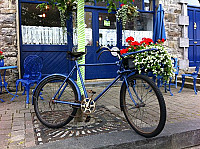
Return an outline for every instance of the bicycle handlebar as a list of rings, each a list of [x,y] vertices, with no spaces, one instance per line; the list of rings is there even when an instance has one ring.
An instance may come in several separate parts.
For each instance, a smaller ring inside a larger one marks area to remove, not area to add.
[[[108,47],[106,46],[102,46],[95,52],[98,53],[99,53],[101,49],[102,50],[104,48],[108,49],[110,51],[112,50]]]
[[[117,52],[119,57],[120,59],[120,57],[125,58],[127,56],[133,55],[138,53],[142,53],[148,51],[157,51],[159,50],[155,48],[142,50],[134,52],[127,53],[120,55],[120,51],[112,51],[109,47],[105,46],[103,46],[99,48],[96,52],[97,53],[99,53],[101,49],[102,50],[104,48],[108,49],[106,50],[104,50],[99,54],[98,59],[99,59],[101,54],[106,51],[113,52]]]

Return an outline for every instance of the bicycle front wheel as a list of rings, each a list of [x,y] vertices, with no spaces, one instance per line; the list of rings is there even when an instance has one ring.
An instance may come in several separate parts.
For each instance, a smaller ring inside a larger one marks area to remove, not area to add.
[[[61,75],[53,75],[46,78],[42,81],[40,83],[37,87],[34,92],[33,98],[34,108],[36,114],[41,123],[48,127],[53,128],[58,128],[62,127],[71,121],[74,117],[77,111],[77,107],[67,104],[59,103],[55,103],[54,104],[53,99],[61,101],[73,102],[77,102],[78,100],[78,96],[77,91],[74,85],[69,79],[66,82],[66,77]]]
[[[142,75],[133,75],[127,78],[128,85],[128,89],[126,83],[123,84],[121,88],[120,97],[121,107],[128,122],[133,129],[139,134],[147,138],[156,136],[157,135],[163,130],[166,120],[166,108],[164,100],[162,94],[156,85],[151,79],[146,76]]]

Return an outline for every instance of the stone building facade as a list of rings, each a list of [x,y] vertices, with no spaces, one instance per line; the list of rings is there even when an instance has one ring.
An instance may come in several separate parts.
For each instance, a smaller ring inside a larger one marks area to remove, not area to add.
[[[19,50],[18,46],[17,33],[18,35],[17,26],[17,22],[18,24],[17,17],[17,7],[16,0],[0,0],[0,50],[4,52],[5,57],[4,61],[6,66],[19,66],[17,62],[18,60],[18,50]],[[15,82],[18,77],[18,73],[19,73],[18,69],[14,69],[6,71],[6,81],[11,85],[11,89],[13,90],[15,85]],[[3,71],[1,71],[1,74],[3,74]]]
[[[156,2],[157,4],[161,2],[165,11],[165,25],[167,40],[165,44],[169,49],[170,53],[174,55],[179,58],[180,62],[179,64],[181,69],[189,68],[188,55],[188,49],[189,43],[187,26],[189,21],[187,14],[187,0],[161,0]],[[19,24],[18,9],[18,0],[0,0],[0,50],[3,50],[5,57],[5,65],[16,65],[20,68],[20,64],[19,62],[20,58],[20,54],[19,33],[19,27],[18,22]],[[7,73],[6,78],[10,85],[10,89],[14,89],[16,79],[18,79],[20,75],[20,69],[12,69],[14,70],[8,70]]]

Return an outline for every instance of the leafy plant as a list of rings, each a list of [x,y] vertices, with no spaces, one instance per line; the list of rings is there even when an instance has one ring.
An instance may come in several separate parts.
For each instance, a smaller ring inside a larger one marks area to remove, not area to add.
[[[77,7],[78,0],[46,0],[46,3],[39,4],[37,7],[39,7],[41,11],[46,9],[45,8],[49,5],[51,5],[54,9],[55,7],[60,11],[61,21],[61,26],[64,27],[66,26],[65,21],[66,23],[66,19],[68,19],[72,11],[76,11]],[[116,10],[117,8],[115,2],[119,2],[124,4],[129,5],[134,1],[132,0],[107,0],[107,1],[109,5],[107,6],[109,14],[112,10]],[[94,2],[94,0],[85,0],[85,2]],[[97,2],[104,1],[106,0],[97,0]]]
[[[134,59],[133,61],[139,72],[140,73],[145,72],[143,73],[152,72],[157,76],[159,75],[163,76],[164,80],[168,81],[171,76],[172,78],[174,74],[173,72],[175,71],[171,60],[171,56],[168,52],[166,48],[162,45],[164,41],[164,39],[156,41],[158,42],[156,43],[154,43],[152,39],[148,38],[143,38],[141,42],[134,41],[134,38],[132,37],[128,37],[125,41],[129,43],[129,46],[125,49],[123,49],[119,52],[122,54],[129,52],[132,52],[147,49],[158,49],[158,51],[148,51],[140,53],[135,54],[132,56],[130,56]]]
[[[132,21],[135,17],[139,16],[138,14],[139,12],[137,11],[137,7],[136,7],[132,4],[127,5],[123,4],[121,4],[121,8],[118,10],[116,14],[117,20],[122,22],[123,31],[124,29],[125,31],[125,26],[128,21]]]

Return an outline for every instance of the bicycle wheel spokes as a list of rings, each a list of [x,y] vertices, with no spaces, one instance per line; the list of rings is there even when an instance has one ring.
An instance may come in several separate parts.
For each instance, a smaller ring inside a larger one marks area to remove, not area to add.
[[[76,90],[72,83],[70,83],[69,79],[66,83],[65,81],[64,83],[65,77],[58,76],[56,77],[48,78],[42,82],[41,83],[38,87],[36,92],[36,96],[37,102],[34,104],[36,113],[40,121],[45,125],[49,127],[56,128],[61,127],[70,122],[73,118],[75,114],[77,109],[69,104],[55,103],[54,100],[62,101],[73,102],[73,103],[77,101],[77,95]]]
[[[166,114],[164,101],[162,96],[158,89],[155,86],[149,79],[145,77],[141,77],[141,75],[137,75],[139,76],[133,77],[128,79],[129,88],[131,92],[132,96],[136,103],[136,106],[134,103],[131,99],[130,95],[128,92],[126,86],[124,90],[124,95],[122,95],[123,99],[123,110],[126,117],[129,123],[136,132],[146,137],[151,137],[157,135],[162,130],[161,126],[164,127],[165,121],[165,116]],[[160,104],[162,101],[162,105]]]

